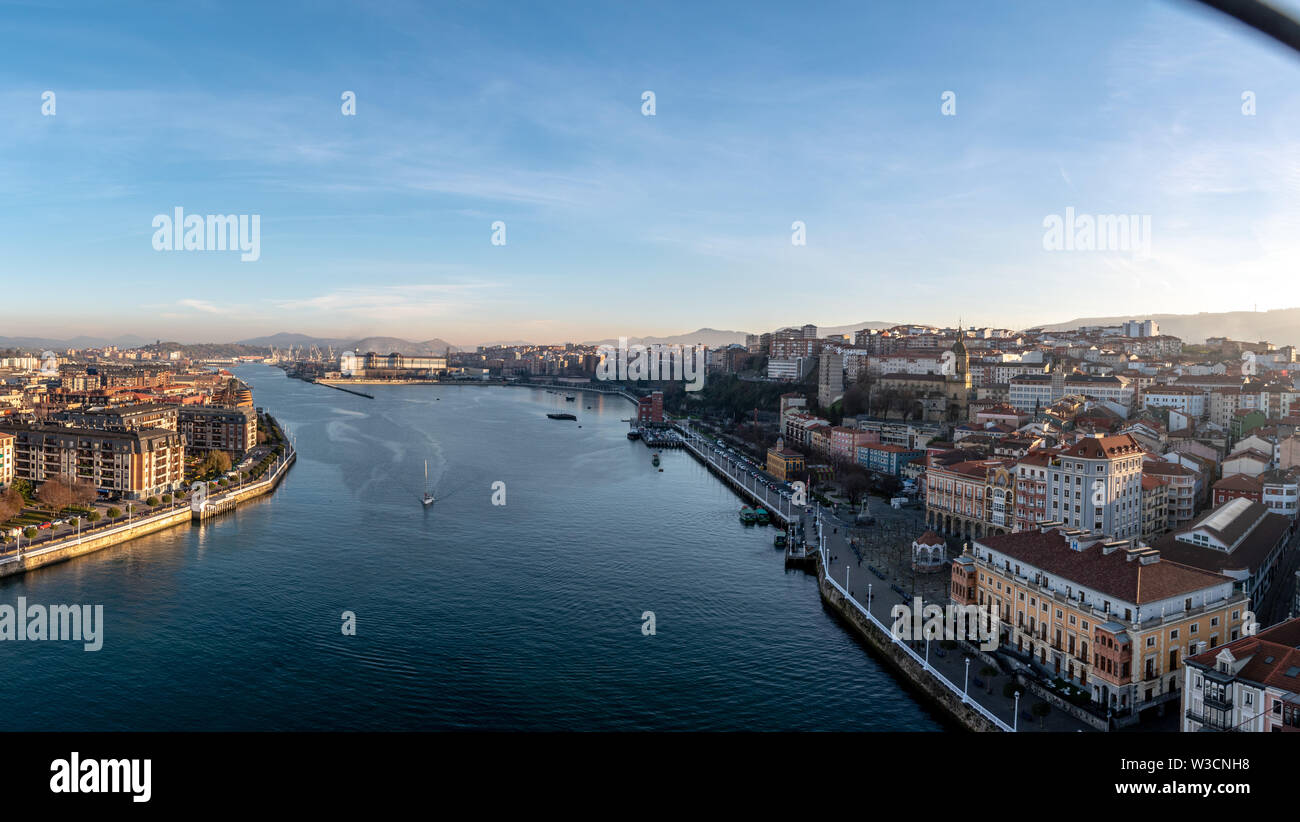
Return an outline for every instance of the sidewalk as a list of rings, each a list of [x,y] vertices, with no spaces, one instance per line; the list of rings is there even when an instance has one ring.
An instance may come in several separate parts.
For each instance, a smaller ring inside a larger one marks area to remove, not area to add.
[[[854,600],[864,605],[870,600],[870,613],[888,627],[896,622],[890,611],[897,605],[905,604],[911,609],[914,595],[921,595],[924,604],[948,605],[948,573],[915,574],[910,571],[910,541],[923,532],[924,526],[907,536],[908,523],[901,521],[889,531],[899,543],[906,538],[905,551],[878,540],[865,540],[855,549],[849,545],[850,524],[824,514],[821,524],[829,561],[828,572],[849,590]],[[984,675],[985,664],[979,657],[967,654],[958,646],[946,652],[938,640],[929,642],[928,664],[960,688],[965,684],[967,697],[980,704],[1003,721],[1021,731],[1087,732],[1098,730],[1053,706],[1042,720],[1031,714],[1032,707],[1043,700],[1022,687],[1019,703],[1020,717],[1013,717],[1015,700],[1002,695],[1004,684],[1012,680],[1009,674]],[[817,517],[805,514],[805,529],[811,543],[817,539]],[[926,640],[910,642],[911,647],[923,658],[927,657]],[[867,565],[873,565],[886,576],[881,580]],[[857,532],[870,534],[877,526],[869,526]],[[898,585],[907,595],[898,594],[890,585]]]

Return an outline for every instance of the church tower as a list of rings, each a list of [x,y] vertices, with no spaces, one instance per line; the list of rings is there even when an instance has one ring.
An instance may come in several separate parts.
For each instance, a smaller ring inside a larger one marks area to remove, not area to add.
[[[966,422],[969,415],[969,401],[972,388],[972,383],[969,371],[969,354],[964,342],[964,330],[959,322],[957,340],[944,358],[951,367],[945,369],[944,376],[945,380],[944,391],[947,403],[947,417],[949,422]]]

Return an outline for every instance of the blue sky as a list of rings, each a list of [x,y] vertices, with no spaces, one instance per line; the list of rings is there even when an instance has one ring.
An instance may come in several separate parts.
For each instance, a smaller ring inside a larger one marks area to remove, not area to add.
[[[562,341],[716,328],[758,331],[805,321],[825,326],[867,320],[1023,326],[1084,316],[1290,307],[1300,246],[1300,57],[1192,2],[1002,3],[518,3],[0,4],[0,279],[7,304],[0,335],[140,334],[188,341],[237,339],[284,330],[340,337],[380,334],[472,344],[492,340]],[[154,251],[152,219],[179,206],[188,213],[261,215],[261,259],[242,263],[237,253]],[[1045,252],[1043,219],[1070,207],[1081,213],[1151,215],[1151,252]],[[56,92],[56,116],[41,116],[42,91]],[[343,91],[356,92],[357,116],[341,115]],[[941,93],[956,92],[956,116],[941,115]],[[807,224],[807,245],[791,245],[793,221]],[[493,221],[506,222],[506,246],[491,245]],[[641,115],[644,90],[656,93],[656,116]],[[1255,92],[1256,116],[1243,116],[1241,94]]]

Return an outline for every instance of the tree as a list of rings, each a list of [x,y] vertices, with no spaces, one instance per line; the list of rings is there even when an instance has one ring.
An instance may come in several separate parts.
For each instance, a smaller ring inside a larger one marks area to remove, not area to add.
[[[21,513],[24,503],[22,496],[15,488],[11,487],[0,493],[0,522],[3,522],[16,516]]]
[[[16,491],[24,498],[28,500],[33,499],[33,489],[31,484],[27,479],[15,479],[10,488]]]
[[[979,675],[986,680],[986,686],[988,694],[992,696],[993,690],[993,683],[992,678],[999,673],[997,669],[985,664],[979,671]]]
[[[865,469],[856,464],[845,464],[839,473],[840,484],[845,495],[852,501],[857,502],[870,489],[870,481]]]
[[[106,513],[110,519],[115,519],[121,516],[122,512],[120,508],[114,507],[109,507]]]
[[[1045,717],[1050,713],[1051,709],[1050,705],[1046,702],[1042,701],[1038,701],[1032,706],[1031,711],[1034,716],[1040,719],[1040,728],[1044,726]]]
[[[231,468],[231,461],[229,455],[223,451],[211,451],[207,456],[200,468],[200,474],[208,476],[213,476],[228,472]]]
[[[97,488],[91,480],[79,477],[74,479],[70,486],[70,492],[75,503],[82,505],[88,505],[96,501],[98,494]]]
[[[48,508],[57,512],[73,503],[74,497],[71,486],[63,477],[53,477],[43,482],[37,494],[39,501]]]

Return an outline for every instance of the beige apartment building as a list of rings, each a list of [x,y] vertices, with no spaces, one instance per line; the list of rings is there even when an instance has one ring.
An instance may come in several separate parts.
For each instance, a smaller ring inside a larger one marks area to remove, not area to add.
[[[120,431],[78,428],[46,424],[4,424],[2,433],[10,435],[13,440],[14,477],[24,479],[36,485],[55,477],[86,479],[93,482],[98,489],[110,495],[131,499],[145,498],[183,488],[184,439],[180,433],[159,429]]]

